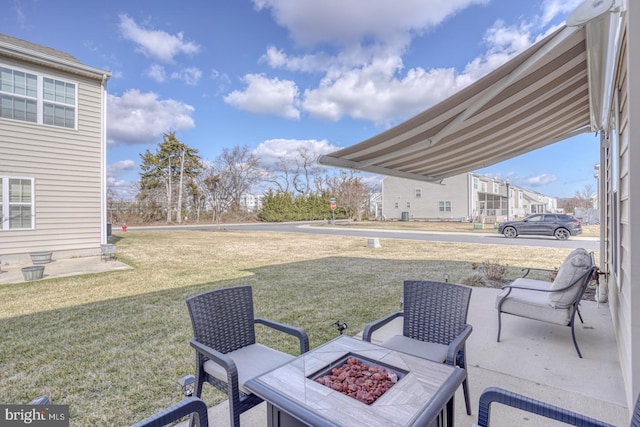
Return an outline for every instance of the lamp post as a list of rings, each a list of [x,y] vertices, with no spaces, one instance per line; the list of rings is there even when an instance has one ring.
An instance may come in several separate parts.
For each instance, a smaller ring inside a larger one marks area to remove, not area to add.
[[[194,375],[186,375],[178,380],[177,382],[181,387],[182,392],[185,397],[190,397],[195,394],[196,382]],[[200,421],[199,417],[196,417],[194,413],[191,413],[188,425],[190,427],[200,427]]]

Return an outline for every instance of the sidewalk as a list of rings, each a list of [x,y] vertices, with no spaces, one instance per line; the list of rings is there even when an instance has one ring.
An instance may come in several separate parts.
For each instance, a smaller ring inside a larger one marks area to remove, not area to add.
[[[53,261],[49,263],[40,265],[45,266],[43,279],[97,273],[127,269],[131,268],[128,265],[116,260],[103,261],[100,256],[93,256],[89,257],[67,258]],[[19,283],[25,282],[21,269],[23,267],[33,266],[30,262],[24,264],[6,264],[0,265],[0,284]]]

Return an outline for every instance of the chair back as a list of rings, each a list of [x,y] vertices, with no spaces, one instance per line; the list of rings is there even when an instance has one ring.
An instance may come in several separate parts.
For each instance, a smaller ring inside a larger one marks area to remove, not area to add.
[[[455,284],[431,281],[409,281],[404,281],[404,322],[403,335],[412,339],[448,345],[462,332],[466,323],[469,304],[472,289],[467,286]]]
[[[191,297],[186,300],[192,323],[195,339],[200,342],[222,353],[228,353],[256,342],[254,320],[254,312],[252,294],[252,288],[248,285],[235,287],[218,289],[199,294]]]

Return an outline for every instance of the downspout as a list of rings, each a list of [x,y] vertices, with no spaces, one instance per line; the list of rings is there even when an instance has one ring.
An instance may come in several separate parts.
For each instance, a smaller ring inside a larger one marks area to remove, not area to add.
[[[606,200],[608,196],[606,192],[606,174],[604,177],[602,173],[606,170],[606,166],[604,167],[606,160],[606,148],[608,144],[608,133],[600,132],[600,168],[598,174],[597,188],[598,196],[598,210],[600,234],[600,250],[599,272],[607,272],[607,263],[606,254],[608,236],[606,234],[607,225],[605,220],[608,216],[606,211],[607,207]],[[606,274],[602,279],[598,281],[595,297],[597,303],[605,303],[608,299],[608,279]]]

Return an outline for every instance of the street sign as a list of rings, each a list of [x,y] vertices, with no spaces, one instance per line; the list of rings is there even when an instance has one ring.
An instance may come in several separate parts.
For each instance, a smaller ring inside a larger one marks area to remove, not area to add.
[[[330,201],[332,204],[336,203],[336,199],[335,197],[331,197],[330,200]]]

